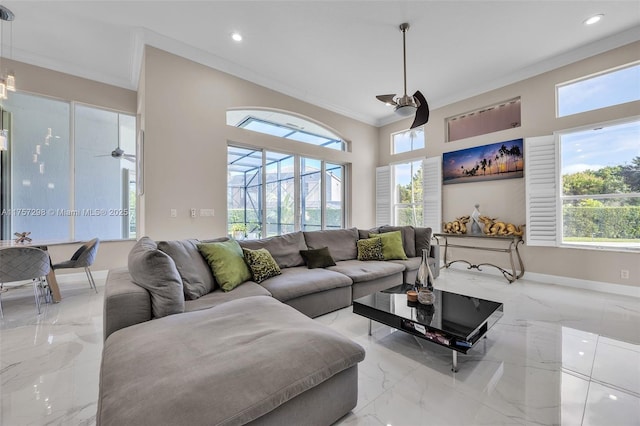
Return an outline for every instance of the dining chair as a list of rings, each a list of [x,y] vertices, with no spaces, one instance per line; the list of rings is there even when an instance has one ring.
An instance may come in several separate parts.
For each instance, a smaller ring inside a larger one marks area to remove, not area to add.
[[[46,285],[46,276],[50,270],[50,259],[48,253],[40,249],[32,247],[9,247],[0,250],[0,289],[4,288],[4,283],[27,280],[31,279],[33,283],[36,306],[39,315],[41,313],[40,306],[41,289]],[[3,317],[2,304],[1,296],[2,292],[0,290],[0,317]]]
[[[93,276],[89,267],[94,263],[100,241],[98,238],[94,238],[81,246],[72,256],[70,260],[55,264],[52,267],[54,271],[60,269],[84,268],[86,274],[89,281],[90,287],[94,289],[96,293],[98,292],[96,286]]]

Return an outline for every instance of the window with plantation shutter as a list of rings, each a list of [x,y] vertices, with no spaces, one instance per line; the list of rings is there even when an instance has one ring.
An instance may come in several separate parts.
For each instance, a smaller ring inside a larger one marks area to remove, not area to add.
[[[391,170],[390,165],[376,168],[376,226],[388,225],[392,224],[391,217]]]
[[[423,226],[432,228],[434,233],[441,231],[442,217],[442,190],[442,161],[440,156],[425,159],[422,166],[423,170],[422,177],[423,175]]]
[[[526,208],[526,244],[532,246],[556,246],[558,242],[558,199],[559,195],[558,180],[558,150],[554,135],[538,137],[525,138],[525,152],[527,160],[525,166]]]

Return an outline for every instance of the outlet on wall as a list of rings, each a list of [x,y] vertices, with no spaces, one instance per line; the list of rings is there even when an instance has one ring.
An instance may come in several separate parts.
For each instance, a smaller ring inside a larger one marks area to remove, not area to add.
[[[196,209],[195,208],[191,208],[190,210],[190,214],[192,218],[193,218],[197,217],[196,213]]]
[[[170,217],[174,218],[177,217],[177,209],[170,209]]]
[[[623,269],[621,269],[620,272],[620,278],[623,279],[629,279],[629,270]]]

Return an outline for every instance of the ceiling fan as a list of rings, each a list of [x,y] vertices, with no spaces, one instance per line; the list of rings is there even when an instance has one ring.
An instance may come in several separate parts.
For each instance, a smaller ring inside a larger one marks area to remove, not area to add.
[[[133,162],[135,162],[135,155],[130,154],[126,154],[123,149],[122,149],[118,146],[110,153],[111,157],[118,159],[124,159]]]
[[[136,156],[131,154],[126,154],[124,150],[118,146],[109,154],[99,155],[96,157],[103,157],[110,156],[116,159],[124,159],[132,162],[136,162],[135,161]]]
[[[403,23],[398,27],[402,33],[403,41],[403,58],[404,80],[404,96],[397,96],[396,94],[378,95],[375,97],[379,100],[390,106],[394,106],[394,110],[399,116],[407,117],[415,113],[415,117],[410,129],[414,129],[427,123],[429,118],[430,113],[428,103],[420,91],[416,91],[413,96],[407,96],[407,89],[406,66],[406,33],[411,26],[407,23]]]
[[[109,155],[113,158],[118,159],[123,159],[127,160],[131,162],[135,162],[136,156],[131,154],[126,154],[124,150],[120,146],[120,139],[118,136],[118,145],[110,154],[100,155],[97,157],[104,157]],[[120,130],[120,114],[118,114],[117,121],[117,126]]]

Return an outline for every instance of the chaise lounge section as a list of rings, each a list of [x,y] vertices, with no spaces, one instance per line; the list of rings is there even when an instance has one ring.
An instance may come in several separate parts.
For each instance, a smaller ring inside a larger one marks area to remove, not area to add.
[[[252,250],[267,249],[280,268],[281,273],[258,283],[250,280],[225,293],[218,285],[207,262],[198,250],[198,244],[228,241],[225,237],[212,240],[188,240],[156,242],[144,236],[129,254],[129,267],[110,271],[105,290],[104,331],[105,342],[101,370],[97,425],[137,424],[331,424],[355,407],[357,400],[357,363],[364,359],[364,350],[358,345],[310,318],[349,306],[353,299],[415,278],[423,248],[430,251],[433,272],[437,277],[438,246],[430,246],[431,229],[382,227],[370,230],[347,229],[293,233],[259,240],[239,241],[241,246]],[[407,260],[358,260],[357,242],[373,234],[400,231]],[[301,253],[327,249],[335,265],[310,269]]]

